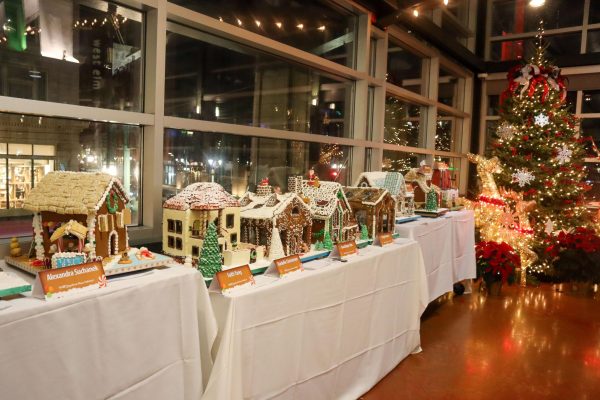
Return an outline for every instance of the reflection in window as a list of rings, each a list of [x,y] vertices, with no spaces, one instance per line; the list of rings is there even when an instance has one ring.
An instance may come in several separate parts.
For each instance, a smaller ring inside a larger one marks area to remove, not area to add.
[[[438,115],[438,120],[436,126],[435,149],[441,151],[445,151],[460,152],[460,136],[457,124],[460,120],[454,117],[441,115]]]
[[[448,171],[450,175],[450,188],[458,188],[459,186],[460,171],[461,159],[452,157],[436,157],[434,161],[440,161],[444,163],[448,166]]]
[[[386,96],[386,105],[384,125],[384,142],[401,146],[421,147],[425,147],[424,138],[420,128],[421,110],[420,106],[407,103],[401,100],[391,96]]]
[[[596,53],[600,52],[600,30],[591,30],[587,32],[587,47],[586,52],[589,53]],[[598,13],[600,14],[600,10]]]
[[[507,61],[521,59],[529,60],[535,53],[536,43],[536,38],[528,38],[528,39],[509,41],[495,41],[491,43],[490,61]],[[554,59],[558,56],[571,55],[580,54],[581,38],[581,33],[574,33],[570,34],[564,34],[553,36],[544,36],[544,43],[548,45],[546,52],[546,59]]]
[[[600,201],[600,163],[597,162],[593,163],[585,163],[587,173],[586,182],[588,185],[592,186],[591,190],[585,193],[586,200],[596,202]]]
[[[600,145],[600,119],[590,119],[586,118],[580,120],[580,131],[582,136],[586,137],[591,136],[594,141],[597,145]],[[594,151],[590,142],[586,142],[585,144],[587,151],[589,157],[600,157],[600,154],[598,154]]]
[[[243,46],[174,24],[170,24],[167,46],[165,111],[167,115],[245,125],[342,137],[349,137],[350,124],[346,123],[351,105],[347,100],[353,89],[350,82],[319,73]],[[184,32],[187,36],[172,31]]]
[[[279,187],[282,192],[287,192],[288,177],[300,175],[306,176],[311,167],[321,180],[335,180],[343,184],[347,184],[347,170],[350,164],[350,148],[332,144],[307,143],[303,142],[232,135],[216,133],[197,132],[166,129],[164,137],[164,158],[163,163],[165,167],[163,197],[167,199],[193,182],[218,182],[229,192],[239,197],[248,190],[255,191],[256,185],[266,177],[273,188]]]
[[[420,155],[413,153],[408,153],[396,151],[384,150],[383,153],[383,158],[382,171],[390,171],[399,172],[405,174],[412,168],[416,168],[421,160],[425,159],[425,155]]]
[[[416,93],[421,94],[424,87],[422,80],[423,73],[422,68],[422,58],[416,55],[391,42],[390,41],[388,50],[387,71],[387,81],[395,85],[399,86]]]
[[[453,75],[453,74],[442,68],[439,69],[438,101],[449,106],[456,107],[459,80],[459,78]]]
[[[256,33],[347,66],[353,67],[357,16],[331,2],[325,2],[318,0],[257,1],[239,0],[217,1],[173,0],[172,2],[209,16],[224,22]]]
[[[600,113],[600,90],[584,90],[582,100],[582,113]]]
[[[116,4],[102,1],[68,0],[26,0],[14,2],[12,7],[0,6],[0,24],[4,29],[0,34],[0,66],[4,72],[0,76],[0,95],[122,110],[141,111],[141,82],[143,62],[142,52],[143,14]]]
[[[54,170],[67,171],[102,171],[119,177],[131,199],[129,206],[132,211],[132,224],[138,224],[140,185],[141,129],[137,126],[92,122],[86,121],[0,113],[0,183],[0,237],[25,236],[31,234],[31,213],[22,209],[23,201],[30,189],[49,172]]]

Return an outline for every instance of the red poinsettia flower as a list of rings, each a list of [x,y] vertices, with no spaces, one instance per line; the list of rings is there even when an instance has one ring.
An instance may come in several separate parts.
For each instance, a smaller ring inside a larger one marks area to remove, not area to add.
[[[484,278],[498,278],[504,282],[513,274],[516,267],[520,266],[520,257],[510,245],[504,242],[500,243],[491,241],[481,241],[476,246],[476,253],[477,263]]]

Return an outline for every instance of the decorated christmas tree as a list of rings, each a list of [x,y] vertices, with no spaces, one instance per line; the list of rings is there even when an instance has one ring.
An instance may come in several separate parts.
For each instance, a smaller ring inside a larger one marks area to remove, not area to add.
[[[369,239],[369,235],[367,226],[365,224],[361,224],[360,227],[360,240],[367,240]]]
[[[590,220],[584,205],[584,192],[589,188],[583,180],[585,175],[583,142],[576,129],[576,119],[566,103],[567,90],[559,69],[545,61],[542,40],[543,29],[539,30],[536,54],[529,64],[514,67],[508,74],[509,87],[502,93],[500,105],[500,122],[497,132],[497,139],[493,145],[493,155],[498,157],[502,170],[497,176],[497,182],[505,191],[505,198],[514,211],[520,202],[535,202],[528,214],[531,228],[524,219],[512,225],[515,231],[533,235],[532,248],[540,248],[544,237],[553,231],[584,226]]]
[[[210,222],[204,239],[199,261],[198,268],[204,277],[208,278],[212,278],[217,272],[221,271],[221,256],[218,242],[217,229],[214,223]]]
[[[285,257],[285,253],[278,228],[274,227],[272,231],[271,241],[269,249],[269,259],[274,260]]]
[[[323,248],[326,250],[333,250],[333,244],[329,230],[325,230],[323,242]]]

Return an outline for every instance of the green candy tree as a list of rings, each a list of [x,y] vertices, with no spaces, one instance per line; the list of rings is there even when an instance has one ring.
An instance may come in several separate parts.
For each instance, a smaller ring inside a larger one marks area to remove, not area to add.
[[[323,244],[323,248],[326,250],[333,250],[333,243],[330,234],[328,230],[326,230],[324,234]]]
[[[216,225],[212,222],[210,222],[204,239],[198,266],[198,268],[204,277],[211,278],[218,272],[222,271],[221,255],[218,242],[217,230]]]
[[[367,226],[365,224],[361,224],[360,229],[360,240],[367,240],[369,239],[369,235]]]

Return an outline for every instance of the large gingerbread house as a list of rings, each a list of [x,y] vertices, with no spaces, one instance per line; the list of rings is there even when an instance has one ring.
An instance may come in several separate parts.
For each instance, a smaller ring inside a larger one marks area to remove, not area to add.
[[[51,257],[53,253],[75,250],[85,250],[92,257],[106,257],[119,254],[128,248],[127,224],[131,223],[131,213],[126,207],[128,196],[117,178],[105,173],[73,172],[57,172],[48,173],[31,191],[25,200],[24,209],[34,212],[33,221],[35,252],[37,260],[43,260]],[[73,227],[78,227],[75,235]],[[82,227],[88,228],[85,233]],[[84,235],[86,244],[83,246]]]
[[[299,194],[309,206],[312,220],[313,243],[318,240],[322,240],[326,229],[330,232],[331,239],[335,242],[354,240],[357,234],[358,226],[354,217],[350,206],[344,193],[342,185],[336,182],[324,181],[304,180],[300,177],[290,177],[288,185],[288,189],[301,192]]]
[[[248,192],[240,200],[242,205],[241,216],[241,226],[242,242],[266,246],[269,252],[271,244],[273,229],[277,227],[285,254],[290,255],[301,253],[310,249],[312,224],[310,210],[306,203],[295,193],[278,194],[274,193],[267,197]]]
[[[387,190],[382,188],[360,187],[345,187],[345,194],[358,223],[366,225],[369,233],[370,238],[379,233],[393,233],[395,228],[396,206],[396,199]]]
[[[427,194],[432,190],[439,194],[440,192],[440,188],[432,183],[433,171],[431,167],[423,163],[422,162],[420,167],[410,169],[404,177],[405,181],[412,184],[414,192],[414,201],[418,203],[424,203],[426,200]]]
[[[207,231],[209,222],[214,222],[217,228],[218,240],[221,251],[231,249],[233,243],[237,243],[240,239],[240,202],[230,194],[219,184],[212,182],[198,182],[190,185],[173,197],[167,200],[163,205],[163,251],[172,256],[184,257],[191,255],[194,259],[199,257],[205,235]]]

